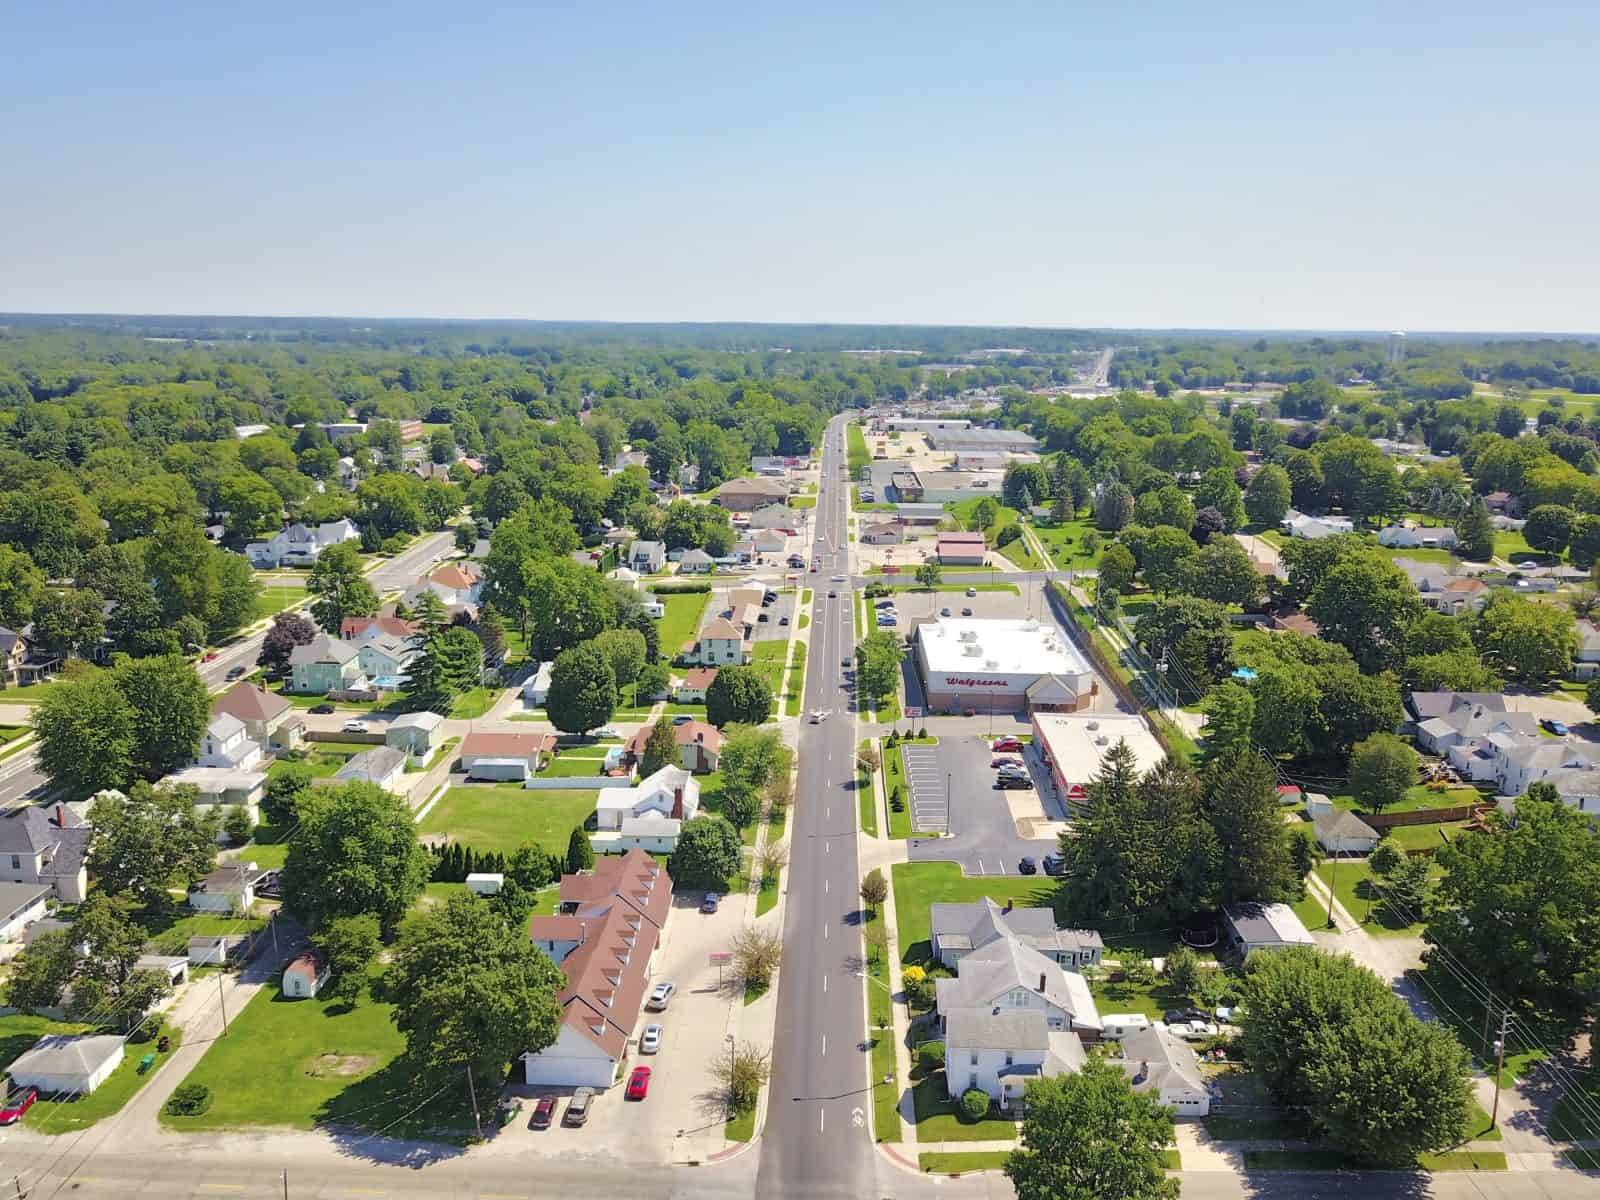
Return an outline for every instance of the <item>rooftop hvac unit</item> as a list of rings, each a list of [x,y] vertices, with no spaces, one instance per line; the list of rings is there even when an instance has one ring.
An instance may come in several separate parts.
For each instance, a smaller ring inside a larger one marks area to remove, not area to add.
[[[976,642],[978,636],[977,631],[968,629],[960,631],[959,636],[960,641],[972,643]]]
[[[993,671],[997,670],[998,666],[997,660],[989,659],[985,661],[984,670]]]
[[[1098,720],[1091,720],[1087,722],[1086,728],[1090,730],[1097,730],[1100,728],[1100,724]]]
[[[975,644],[967,644],[962,647],[962,655],[967,656],[976,657],[982,654],[982,648]]]
[[[1109,744],[1109,738],[1107,734],[1102,733],[1095,736],[1094,741],[1097,746],[1105,746]]]

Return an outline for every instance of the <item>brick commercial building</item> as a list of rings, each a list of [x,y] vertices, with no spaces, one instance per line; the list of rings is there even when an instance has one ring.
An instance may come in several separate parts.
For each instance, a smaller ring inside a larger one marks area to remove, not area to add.
[[[943,619],[919,625],[916,636],[916,662],[924,684],[928,710],[936,712],[1023,712],[1029,710],[1029,693],[1042,679],[1051,679],[1052,708],[1088,706],[1095,692],[1095,678],[1086,661],[1054,626],[1034,619]]]

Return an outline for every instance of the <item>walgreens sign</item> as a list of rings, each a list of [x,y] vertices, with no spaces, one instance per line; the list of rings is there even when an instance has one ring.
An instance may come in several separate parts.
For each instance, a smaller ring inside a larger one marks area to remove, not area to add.
[[[944,680],[945,686],[955,688],[988,688],[1005,690],[1010,687],[1009,681],[1002,679],[979,679],[968,677],[946,676]]]

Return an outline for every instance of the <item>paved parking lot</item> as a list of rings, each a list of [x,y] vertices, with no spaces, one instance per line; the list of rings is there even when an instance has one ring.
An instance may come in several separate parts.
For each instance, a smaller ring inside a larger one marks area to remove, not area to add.
[[[902,753],[909,789],[913,828],[922,832],[947,832],[949,828],[949,798],[946,791],[947,780],[940,763],[939,747],[935,745],[902,746]]]
[[[582,1160],[662,1163],[704,1156],[722,1149],[725,1119],[708,1066],[723,1052],[735,1005],[743,1001],[731,988],[718,986],[718,969],[708,961],[712,951],[726,951],[747,917],[748,896],[725,897],[716,915],[699,913],[699,894],[675,896],[664,943],[657,954],[651,983],[672,980],[678,987],[667,1013],[642,1012],[616,1085],[598,1094],[588,1123],[576,1129],[558,1125],[543,1131],[528,1128],[535,1098],[550,1091],[562,1097],[558,1112],[563,1114],[572,1089],[515,1087],[510,1090],[525,1100],[521,1117],[490,1144],[493,1152],[544,1154]],[[623,1097],[628,1075],[639,1064],[653,1069],[646,1100],[632,1103]],[[656,1055],[640,1055],[636,1040],[651,1021],[663,1026],[662,1048]]]
[[[766,622],[758,622],[754,629],[753,640],[768,640],[789,637],[791,626],[781,624],[782,619],[786,617],[792,623],[796,619],[798,592],[792,592],[787,594],[780,594],[774,602],[760,610],[767,616]]]
[[[1054,838],[1026,838],[1019,834],[1009,798],[1019,793],[998,790],[987,738],[980,736],[942,737],[937,746],[905,747],[905,755],[921,750],[927,761],[921,769],[937,775],[937,785],[942,794],[948,773],[947,837],[911,840],[908,856],[914,861],[948,860],[958,862],[967,875],[1017,874],[1018,862],[1024,855],[1039,859],[1057,847]],[[907,772],[911,776],[912,767],[908,757]],[[918,822],[918,829],[930,828]]]

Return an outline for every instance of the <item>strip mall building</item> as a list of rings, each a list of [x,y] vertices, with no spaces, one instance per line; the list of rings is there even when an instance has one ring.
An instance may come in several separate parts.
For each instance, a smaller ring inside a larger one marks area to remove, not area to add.
[[[1097,688],[1094,675],[1081,655],[1055,626],[1035,620],[969,619],[944,619],[917,626],[916,660],[924,686],[929,712],[988,712],[1075,711],[1090,706]]]

